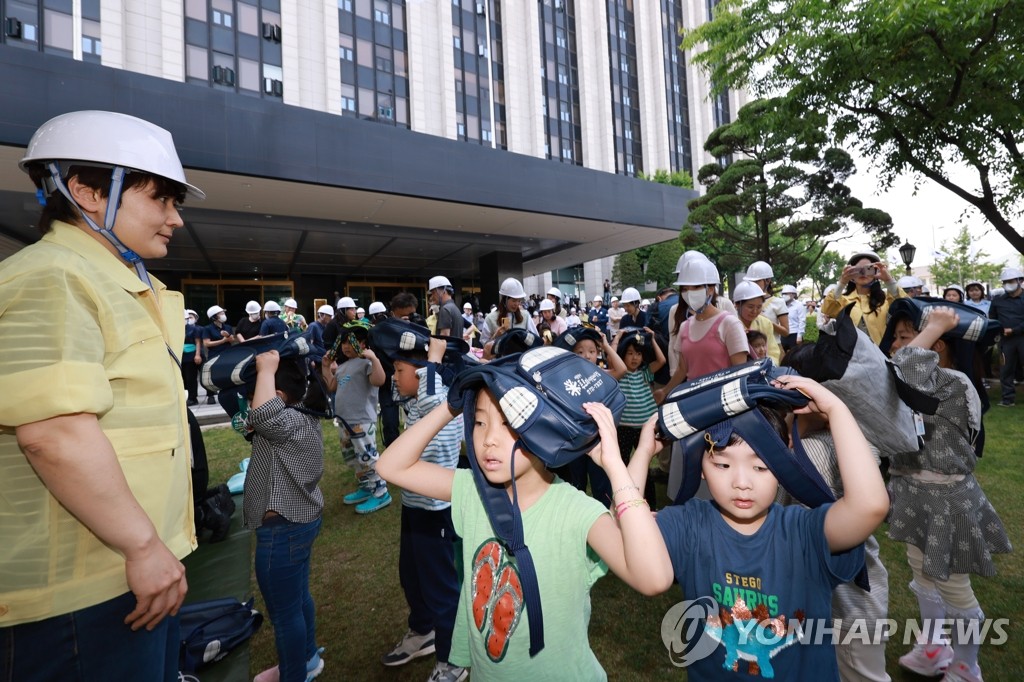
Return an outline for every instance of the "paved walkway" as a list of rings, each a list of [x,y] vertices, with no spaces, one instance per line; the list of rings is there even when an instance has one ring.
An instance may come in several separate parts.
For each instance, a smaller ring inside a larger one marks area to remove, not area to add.
[[[207,392],[200,383],[198,396],[199,404],[189,408],[193,413],[203,428],[230,426],[230,421],[227,415],[221,407],[215,400],[213,404],[207,404]]]

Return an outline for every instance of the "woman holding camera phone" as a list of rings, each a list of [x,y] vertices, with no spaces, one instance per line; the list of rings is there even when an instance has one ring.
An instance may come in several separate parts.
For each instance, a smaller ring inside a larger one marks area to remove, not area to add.
[[[831,318],[837,317],[842,309],[850,304],[855,303],[850,312],[850,318],[857,327],[869,335],[875,344],[879,344],[885,329],[889,305],[897,298],[906,297],[906,293],[898,287],[887,266],[876,253],[869,251],[855,253],[844,268],[837,287],[832,293],[824,298],[821,309],[823,314]]]

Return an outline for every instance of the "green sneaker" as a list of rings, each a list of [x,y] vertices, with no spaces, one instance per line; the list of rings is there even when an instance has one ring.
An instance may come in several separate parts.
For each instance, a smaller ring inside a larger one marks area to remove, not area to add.
[[[360,514],[369,514],[384,508],[391,504],[392,499],[389,493],[385,492],[382,496],[376,497],[370,496],[367,500],[356,506],[355,511]]]
[[[373,496],[371,492],[363,488],[359,488],[354,492],[348,494],[343,497],[343,503],[346,505],[358,505],[366,501]]]

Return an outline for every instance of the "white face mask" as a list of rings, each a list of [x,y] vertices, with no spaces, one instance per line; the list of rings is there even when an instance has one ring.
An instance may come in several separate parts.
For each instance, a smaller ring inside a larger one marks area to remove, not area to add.
[[[197,318],[193,317],[189,317],[188,319],[188,323],[194,325],[197,323]]]
[[[1006,293],[1010,293],[1014,292],[1019,288],[1019,284],[1015,281],[1007,282],[1003,283],[1003,288]]]
[[[260,316],[259,313],[254,313],[249,315],[249,319],[254,322],[258,320]]]
[[[226,314],[222,313],[218,313],[220,314],[217,314],[216,319],[217,321],[222,322],[226,321]]]
[[[710,297],[707,294],[706,288],[701,290],[697,290],[687,291],[683,293],[683,297],[689,308],[695,312],[700,312],[703,307],[708,303]]]

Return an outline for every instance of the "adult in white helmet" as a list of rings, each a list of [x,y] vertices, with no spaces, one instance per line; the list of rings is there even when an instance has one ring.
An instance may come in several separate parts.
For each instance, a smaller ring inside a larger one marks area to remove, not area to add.
[[[633,287],[628,287],[623,290],[620,303],[626,313],[620,321],[620,329],[625,329],[631,327],[643,328],[648,327],[648,317],[641,307],[641,297],[639,291]]]
[[[560,317],[556,314],[556,304],[549,298],[547,297],[539,303],[539,310],[542,322],[538,327],[544,337],[542,326],[546,325],[551,334],[550,336],[551,340],[557,337],[568,329],[565,319]],[[550,343],[545,335],[546,344],[550,346]]]
[[[745,333],[758,332],[766,336],[767,354],[778,366],[781,361],[782,348],[774,339],[771,322],[762,314],[764,302],[768,295],[753,281],[744,281],[737,284],[732,293],[732,298],[737,310],[737,316],[744,328]]]
[[[235,338],[237,342],[243,342],[255,338],[259,336],[262,323],[261,315],[262,307],[256,300],[251,300],[246,303],[245,308],[246,316],[239,319],[235,326],[234,331]]]
[[[260,329],[260,336],[267,336],[288,331],[288,327],[281,318],[282,309],[280,305],[275,301],[270,300],[264,303],[263,309],[265,318]]]
[[[612,296],[610,300],[610,306],[607,310],[608,322],[608,334],[610,338],[614,338],[617,334],[620,328],[621,319],[626,316],[626,311],[621,305],[618,297]]]
[[[462,337],[465,325],[461,313],[453,297],[454,289],[449,280],[443,276],[435,276],[428,281],[428,294],[430,303],[438,305],[437,318],[437,335]]]
[[[904,291],[908,297],[917,297],[921,295],[924,284],[920,278],[912,275],[907,275],[900,277],[897,281],[897,286]]]
[[[521,282],[515,278],[505,278],[499,288],[499,301],[496,309],[491,311],[485,318],[483,327],[481,331],[481,342],[484,347],[485,357],[491,358],[491,343],[496,336],[514,328],[523,328],[537,335],[537,329],[530,315],[526,313],[523,305],[527,296]]]
[[[853,253],[844,269],[836,289],[823,300],[822,312],[831,318],[837,317],[840,311],[851,303],[855,304],[850,312],[850,318],[854,324],[866,332],[876,344],[880,342],[886,326],[889,306],[894,299],[907,296],[894,279],[887,266],[876,253],[869,251]]]
[[[316,318],[313,322],[308,324],[306,331],[309,335],[312,350],[309,354],[311,366],[318,366],[321,362],[323,357],[326,352],[326,347],[323,340],[324,334],[334,315],[335,308],[327,303],[319,307],[316,312]]]
[[[984,311],[987,316],[990,308],[990,302],[986,297],[986,284],[978,280],[968,281],[965,288],[966,292],[966,304]]]
[[[553,287],[546,293],[546,298],[552,301],[554,305],[554,314],[564,319],[566,318],[567,313],[563,306],[563,301],[564,293],[557,287]]]
[[[943,288],[943,292],[942,296],[945,300],[958,303],[965,303],[966,294],[962,286],[951,284]]]
[[[283,304],[283,313],[280,317],[285,323],[289,331],[304,331],[308,326],[307,322],[302,314],[297,313],[298,304],[294,298],[287,298]]]
[[[659,403],[682,381],[691,380],[747,361],[748,347],[743,327],[736,316],[720,310],[716,305],[715,288],[719,280],[719,273],[713,264],[704,259],[695,258],[684,263],[679,272],[676,282],[680,292],[681,306],[685,305],[691,314],[680,326],[675,338],[670,338],[670,349],[676,348],[678,360],[669,382],[654,394]]]
[[[356,302],[352,297],[345,296],[338,299],[336,306],[337,313],[336,315],[336,322],[343,323],[355,320],[357,307]]]
[[[806,307],[798,298],[798,291],[795,286],[786,284],[782,288],[782,297],[788,309],[788,321],[789,333],[782,338],[782,349],[787,352],[792,348],[802,343],[806,325]]]
[[[7,675],[14,679],[169,679],[166,662],[178,656],[176,613],[188,591],[182,559],[196,547],[190,480],[189,430],[178,356],[183,345],[183,298],[146,272],[144,260],[166,257],[170,240],[183,223],[177,209],[188,193],[202,199],[203,193],[187,183],[169,132],[138,118],[110,112],[82,111],[61,115],[43,124],[33,135],[21,163],[45,203],[39,223],[42,239],[0,263],[0,342],[4,350],[0,373],[0,409],[5,427],[0,434],[0,499],[11,501],[0,527],[0,624]],[[71,623],[87,623],[88,640],[66,636]],[[40,333],[38,319],[47,319],[46,333]]]
[[[1002,396],[1000,406],[1013,406],[1015,402],[1015,387],[1014,383],[1018,367],[1024,364],[1024,298],[1021,285],[1024,281],[1024,271],[1015,267],[1004,267],[999,275],[1004,293],[993,298],[990,308],[989,317],[998,321],[1003,330],[1000,340],[1000,349],[1003,359],[1003,365],[1000,373]]]
[[[772,324],[776,344],[782,346],[782,338],[790,333],[789,326],[789,316],[788,302],[773,295],[772,283],[774,276],[773,268],[766,261],[755,261],[748,268],[744,277],[744,281],[752,282],[758,285],[766,295],[762,313]]]

